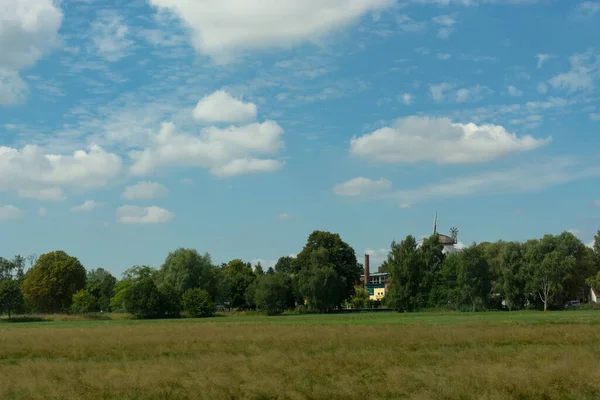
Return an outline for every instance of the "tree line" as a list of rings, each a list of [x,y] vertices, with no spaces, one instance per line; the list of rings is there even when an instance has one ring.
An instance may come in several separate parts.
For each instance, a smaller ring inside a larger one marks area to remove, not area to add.
[[[128,268],[119,280],[103,268],[86,270],[77,258],[59,250],[34,257],[17,256],[10,260],[0,257],[0,312],[8,315],[28,313],[70,313],[125,312],[140,318],[160,318],[179,317],[183,311],[190,317],[213,316],[217,308],[258,310],[274,315],[290,310],[325,313],[344,308],[361,308],[380,305],[372,302],[359,281],[364,268],[357,260],[354,249],[337,234],[323,231],[313,231],[297,257],[280,257],[274,267],[265,271],[259,263],[254,266],[238,258],[216,266],[208,253],[201,254],[195,249],[180,248],[170,252],[159,268],[144,265]],[[591,287],[600,288],[600,230],[593,248],[588,248],[571,233],[565,232],[523,242],[486,242],[472,245],[455,254],[445,255],[437,233],[419,243],[411,234],[400,242],[392,242],[390,252],[379,270],[390,273],[389,287],[381,305],[400,311],[415,311],[433,308],[476,311],[506,308],[510,310],[554,308],[564,300],[584,298]]]

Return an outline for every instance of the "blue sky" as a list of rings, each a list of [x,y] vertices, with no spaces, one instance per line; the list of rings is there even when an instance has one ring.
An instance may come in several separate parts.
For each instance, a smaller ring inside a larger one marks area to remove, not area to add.
[[[280,256],[298,253],[313,229],[336,232],[355,249],[359,259],[370,252],[373,270],[383,260],[392,240],[431,234],[434,214],[439,211],[439,231],[458,226],[460,243],[525,239],[570,230],[588,244],[600,225],[599,161],[600,1],[487,0],[277,0],[137,0],[125,3],[111,0],[3,0],[0,15],[0,249],[3,257],[62,249],[79,258],[87,268],[105,267],[117,275],[136,263],[159,267],[169,251],[186,246],[210,253],[216,263],[236,258],[272,265]]]

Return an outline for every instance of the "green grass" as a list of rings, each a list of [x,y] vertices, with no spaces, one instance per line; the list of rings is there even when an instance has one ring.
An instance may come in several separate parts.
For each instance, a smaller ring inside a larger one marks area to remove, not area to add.
[[[221,316],[216,318],[139,321],[116,316],[111,320],[83,320],[79,318],[54,316],[43,322],[0,323],[0,399],[19,399],[362,399],[366,398],[465,399],[600,399],[600,314],[596,311],[559,312],[421,313],[416,314],[372,313],[326,315],[242,316]]]

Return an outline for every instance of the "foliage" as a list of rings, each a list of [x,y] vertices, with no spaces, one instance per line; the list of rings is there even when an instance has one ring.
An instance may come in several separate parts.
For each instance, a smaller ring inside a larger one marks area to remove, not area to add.
[[[134,281],[124,294],[124,309],[138,318],[156,318],[163,317],[165,314],[162,302],[163,299],[161,293],[155,284],[153,279],[147,275]]]
[[[250,265],[239,259],[235,259],[227,263],[223,268],[224,277],[227,283],[227,300],[233,308],[243,307],[246,303],[245,293],[247,289],[254,280],[255,276]]]
[[[322,231],[314,231],[309,236],[303,249],[291,263],[291,273],[297,274],[299,293],[307,300],[311,309],[321,312],[331,311],[343,305],[354,293],[354,286],[359,283],[362,268],[357,262],[354,249],[341,239],[340,235]]]
[[[7,314],[9,319],[11,318],[11,314],[16,311],[22,310],[24,303],[24,301],[19,282],[17,280],[9,279],[5,279],[0,281],[0,312],[5,311]]]
[[[113,295],[110,300],[110,309],[114,312],[125,312],[125,306],[124,304],[127,291],[133,283],[133,279],[122,279],[124,280],[118,281],[113,289]]]
[[[257,309],[266,311],[270,315],[274,315],[281,314],[284,310],[286,308],[288,296],[288,290],[283,277],[281,274],[264,275],[257,279],[257,282],[254,296]]]
[[[282,256],[284,257],[280,257],[275,265],[275,272],[282,273],[288,273],[292,272],[292,266],[293,258],[289,256]]]
[[[390,272],[390,277],[391,281],[386,295],[387,299],[387,303],[390,308],[401,311],[413,311],[424,303],[422,296],[423,294],[420,290],[422,286],[423,260],[418,253],[416,240],[412,235],[408,235],[401,243],[392,242],[391,251],[388,257],[387,262]]]
[[[488,302],[491,288],[491,282],[489,270],[489,265],[486,260],[481,247],[475,245],[465,249],[460,252],[457,274],[457,285],[462,297],[468,301],[472,306],[472,311],[476,311],[478,307],[486,307]]]
[[[209,293],[203,289],[195,288],[187,291],[183,294],[183,307],[190,317],[209,317],[215,315],[215,305]]]
[[[96,311],[97,307],[97,298],[92,294],[86,290],[82,289],[73,295],[71,309],[72,312],[77,313],[90,313]]]
[[[174,286],[169,283],[164,283],[158,287],[161,297],[161,313],[163,313],[165,317],[170,318],[180,317],[180,312],[182,308],[182,299],[181,294]]]
[[[369,303],[370,296],[368,291],[362,288],[357,288],[354,295],[348,302],[350,306],[354,309],[362,309],[368,307]]]
[[[202,288],[210,292],[214,298],[216,295],[212,261],[208,253],[202,255],[193,249],[179,248],[169,253],[165,261],[157,273],[156,282],[160,284],[167,283],[172,285],[180,294],[192,288]]]
[[[117,280],[110,272],[102,268],[94,269],[87,272],[87,277],[86,290],[96,298],[96,305],[94,311],[111,311],[110,302]]]
[[[86,281],[86,273],[85,269],[76,257],[71,256],[63,251],[54,251],[40,256],[33,267],[26,274],[22,286],[22,290],[25,297],[41,312],[66,312],[70,310],[73,294],[85,287]]]

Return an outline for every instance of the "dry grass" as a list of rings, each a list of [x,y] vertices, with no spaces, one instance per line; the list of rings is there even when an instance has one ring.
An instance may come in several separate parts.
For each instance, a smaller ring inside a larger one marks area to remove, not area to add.
[[[365,399],[595,399],[600,398],[600,314],[591,312],[543,313],[458,315],[404,315],[394,314],[265,317],[222,317],[209,320],[142,321],[76,321],[0,325],[0,399]]]

